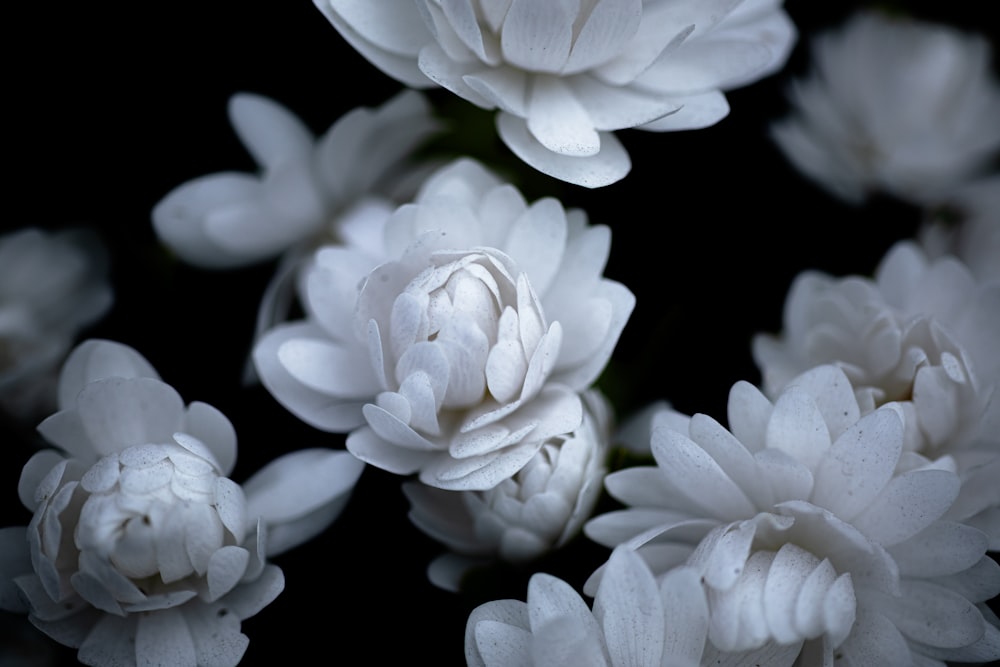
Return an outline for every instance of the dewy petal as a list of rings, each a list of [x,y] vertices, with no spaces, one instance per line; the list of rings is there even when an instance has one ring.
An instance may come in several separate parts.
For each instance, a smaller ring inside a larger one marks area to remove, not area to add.
[[[980,530],[953,521],[936,521],[921,532],[902,542],[897,543],[888,549],[889,554],[896,560],[901,575],[918,578],[937,577],[960,573],[976,565],[987,551],[989,543],[987,536]]]
[[[830,448],[831,437],[822,414],[812,396],[792,385],[779,396],[767,426],[766,439],[768,446],[785,452],[812,470]]]
[[[105,614],[98,621],[90,631],[80,647],[77,656],[81,663],[89,665],[131,665],[144,664],[139,662],[135,644],[137,629],[138,615],[123,617]]]
[[[23,506],[33,511],[40,505],[36,495],[42,482],[53,470],[55,466],[66,461],[65,457],[55,450],[51,449],[45,449],[35,453],[23,467],[18,485],[18,493]]]
[[[155,665],[172,665],[178,667],[197,667],[198,663],[194,643],[182,610],[172,608],[138,616],[135,638],[135,653],[137,667],[151,667]]]
[[[484,621],[506,625],[530,633],[530,627],[526,603],[516,600],[493,600],[482,604],[472,610],[467,620],[465,630],[465,653],[468,665],[479,667],[485,667],[485,663],[479,650],[477,629],[480,623]],[[518,651],[524,654],[524,659],[519,662],[511,661],[504,661],[497,664],[521,664],[527,660],[527,643]],[[508,645],[501,645],[496,649],[512,648]],[[489,632],[483,634],[485,640]]]
[[[538,72],[559,72],[566,64],[573,42],[573,25],[576,15],[570,13],[569,4],[560,2],[542,3],[532,0],[513,0],[504,20],[501,36],[501,46],[504,58],[507,63],[526,70]]]
[[[631,161],[625,149],[616,137],[609,133],[599,133],[600,151],[594,155],[579,157],[558,154],[547,149],[529,132],[526,121],[505,112],[499,112],[496,119],[498,132],[503,141],[520,159],[541,172],[567,182],[589,188],[598,188],[617,182],[626,176],[631,168]]]
[[[911,471],[895,477],[887,484],[881,494],[872,501],[870,505],[852,520],[853,525],[860,531],[883,546],[891,546],[916,535],[945,513],[957,497],[961,484],[958,476],[949,471],[928,469]]]
[[[601,149],[601,139],[585,108],[575,96],[573,90],[561,78],[538,75],[533,79],[528,101],[527,128],[534,138],[545,148],[560,155],[570,157],[587,157],[597,155]]]
[[[563,68],[563,73],[580,72],[590,69],[610,60],[619,54],[628,40],[632,38],[639,28],[642,20],[643,6],[642,0],[598,0],[592,7],[584,25],[578,32],[568,59]]]
[[[249,644],[249,638],[240,632],[241,620],[236,614],[229,613],[220,603],[214,604],[194,604],[184,609],[185,620],[189,629],[198,659],[198,667],[235,667],[243,657]]]
[[[512,664],[517,665],[530,665],[533,661],[531,652],[532,636],[528,630],[505,623],[486,619],[476,622],[473,632],[478,661],[470,662],[470,664],[481,664],[488,667]]]
[[[527,598],[528,614],[531,628],[535,630],[550,620],[565,616],[572,618],[578,624],[592,629],[592,634],[598,634],[600,630],[590,609],[573,588],[561,579],[545,573],[535,573],[529,581]]]
[[[250,555],[247,550],[236,546],[224,546],[213,553],[209,561],[206,576],[208,587],[208,601],[215,601],[232,590],[237,585],[244,575],[250,560]]]
[[[812,499],[812,503],[830,510],[843,520],[849,521],[863,511],[882,490],[891,477],[902,450],[903,438],[903,425],[900,416],[887,406],[867,415],[845,431],[832,445],[815,470],[815,482]]]
[[[594,601],[594,614],[602,625],[605,641],[612,664],[659,667],[664,648],[665,613],[658,586],[645,562],[632,549],[620,548],[613,551],[609,559]]]
[[[351,432],[346,440],[346,446],[350,453],[365,462],[393,473],[404,475],[416,472],[428,462],[429,451],[420,451],[401,447],[382,438],[369,426],[364,426]]]
[[[263,568],[260,576],[252,581],[242,583],[220,601],[228,611],[232,611],[241,621],[253,616],[273,601],[282,591],[284,587],[284,578],[282,570],[277,566],[269,564]]]

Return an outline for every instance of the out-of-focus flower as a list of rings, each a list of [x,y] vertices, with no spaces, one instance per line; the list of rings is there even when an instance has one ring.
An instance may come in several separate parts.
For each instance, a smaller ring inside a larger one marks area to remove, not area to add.
[[[575,184],[596,188],[620,180],[630,171],[630,158],[612,132],[626,128],[666,131],[702,128],[720,121],[730,110],[722,91],[751,83],[778,70],[785,62],[797,33],[778,0],[595,0],[573,3],[526,0],[395,0],[362,3],[343,0],[314,0],[318,7],[346,41],[383,72],[415,89],[439,85],[483,109],[499,109],[496,121],[500,138],[522,160],[542,172]]]
[[[651,447],[657,465],[622,469],[606,476],[606,490],[628,508],[598,516],[585,525],[586,535],[609,547],[626,544],[642,553],[656,576],[677,566],[695,568],[705,585],[709,612],[708,640],[716,650],[735,659],[741,652],[783,647],[783,655],[767,664],[833,664],[834,658],[853,665],[939,664],[935,661],[986,662],[1000,658],[1000,623],[984,603],[1000,592],[1000,568],[987,554],[987,535],[951,517],[961,485],[950,456],[933,461],[904,452],[904,413],[892,403],[864,415],[848,378],[840,368],[830,365],[815,368],[792,381],[773,404],[752,384],[740,381],[731,390],[728,408],[729,431],[709,416],[696,413],[682,430],[654,422]],[[583,589],[588,591],[605,575],[599,571]]]
[[[467,664],[472,667],[534,666],[543,667],[609,666],[623,667],[698,666],[703,654],[708,616],[705,595],[693,568],[677,568],[657,582],[643,559],[627,548],[613,550],[591,608],[568,583],[549,574],[537,573],[529,581],[527,600],[493,600],[472,610],[466,625],[465,646]]]
[[[55,409],[59,367],[81,330],[97,321],[112,306],[113,292],[109,283],[106,250],[98,237],[91,230],[77,229],[50,232],[37,228],[26,228],[0,236],[0,407],[17,418],[30,419],[41,418]]]
[[[298,118],[273,100],[246,92],[232,96],[228,108],[230,121],[242,142],[261,168],[258,174],[231,172],[209,174],[184,183],[166,195],[153,209],[152,222],[160,240],[187,262],[203,268],[225,269],[272,259],[300,245],[315,246],[325,241],[344,241],[336,222],[338,214],[365,197],[389,197],[408,184],[407,157],[438,127],[423,96],[414,91],[404,91],[377,109],[358,107],[341,117],[318,140]]]
[[[23,504],[34,512],[30,525],[0,530],[0,604],[7,610],[27,612],[32,623],[58,642],[78,649],[78,659],[87,665],[186,664],[236,665],[242,657],[250,640],[240,632],[241,621],[257,613],[280,593],[285,583],[281,570],[264,559],[311,538],[337,516],[364,466],[348,453],[309,449],[279,458],[254,475],[244,488],[227,477],[236,459],[236,434],[229,420],[212,406],[196,402],[187,405],[136,350],[110,341],[88,341],[77,347],[64,364],[59,385],[60,411],[43,421],[38,431],[61,450],[47,449],[36,453],[24,467],[18,489]]]
[[[550,439],[575,431],[583,419],[579,393],[589,388],[604,368],[635,303],[628,288],[602,276],[611,243],[608,227],[589,224],[582,210],[566,211],[558,201],[547,197],[529,205],[519,192],[471,159],[459,159],[430,176],[414,203],[402,206],[390,215],[367,210],[365,222],[380,234],[377,244],[328,246],[317,251],[305,278],[307,319],[273,328],[257,344],[253,355],[260,378],[276,399],[305,422],[329,432],[349,432],[347,448],[362,460],[399,475],[419,472],[422,483],[449,490],[488,490],[521,470]]]
[[[948,254],[954,255],[966,264],[980,282],[1000,282],[1000,174],[969,183],[953,195],[940,211],[930,212],[919,233],[921,243],[930,258],[935,258]]]
[[[860,203],[875,190],[918,204],[936,204],[948,198],[959,186],[979,174],[1000,149],[1000,87],[992,70],[991,44],[980,35],[965,33],[951,27],[873,11],[861,11],[850,18],[840,29],[817,36],[812,47],[814,74],[794,84],[789,93],[796,112],[772,126],[772,136],[785,155],[802,173],[847,202]]]
[[[496,558],[513,563],[525,563],[562,546],[578,533],[583,523],[591,514],[603,487],[612,418],[610,404],[598,391],[591,390],[583,394],[585,408],[583,423],[574,432],[552,437],[520,471],[491,489],[483,491],[446,491],[415,482],[404,483],[403,489],[411,505],[409,517],[421,530],[449,547],[452,553],[438,557],[427,570],[431,581],[445,590],[460,591],[462,577],[471,567],[487,564]]]

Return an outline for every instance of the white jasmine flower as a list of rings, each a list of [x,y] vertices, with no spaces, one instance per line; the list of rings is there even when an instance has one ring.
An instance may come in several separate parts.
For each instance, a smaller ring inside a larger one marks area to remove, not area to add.
[[[892,404],[865,414],[843,369],[830,365],[814,368],[790,383],[773,404],[752,384],[740,381],[731,390],[728,408],[729,431],[707,415],[695,414],[680,431],[676,415],[654,424],[651,446],[657,465],[625,469],[606,476],[606,490],[628,508],[596,517],[585,525],[586,534],[602,544],[638,547],[657,576],[677,566],[696,569],[704,582],[709,610],[708,639],[713,649],[739,665],[742,652],[785,647],[781,658],[767,664],[827,664],[874,665],[939,664],[943,661],[986,662],[1000,658],[1000,624],[983,603],[1000,593],[1000,567],[987,555],[988,539],[982,531],[948,518],[962,485],[948,456],[933,462],[904,453],[904,412]],[[604,575],[599,573],[584,587],[587,591]]]
[[[954,255],[964,263],[980,282],[1000,281],[1000,175],[994,175],[968,184],[955,193],[945,205],[944,210],[928,216],[919,233],[921,244],[929,256],[934,259],[947,254]]]
[[[621,548],[612,552],[591,609],[571,586],[559,578],[543,573],[534,574],[529,582],[526,602],[515,600],[496,600],[481,605],[472,611],[466,624],[465,647],[467,664],[473,667],[531,666],[548,667],[606,666],[619,667],[649,667],[698,665],[703,655],[708,612],[705,597],[693,568],[677,568],[657,582],[643,560],[629,549]]]
[[[131,348],[106,341],[86,341],[69,356],[60,377],[60,410],[39,425],[42,436],[61,449],[40,450],[25,465],[18,488],[22,502],[35,513],[27,528],[11,527],[0,530],[0,604],[7,610],[27,612],[32,623],[55,640],[77,649],[81,663],[98,666],[153,664],[192,665],[236,665],[250,641],[240,631],[241,621],[257,613],[280,593],[284,585],[282,571],[264,559],[310,538],[335,518],[363,468],[349,453],[307,450],[282,457],[259,472],[243,487],[228,478],[236,459],[236,435],[230,422],[212,406],[196,402],[185,406],[175,391],[160,380],[151,365]]]
[[[452,552],[435,559],[428,571],[431,581],[445,590],[459,591],[462,576],[473,566],[487,564],[496,558],[513,563],[524,563],[561,547],[578,533],[583,523],[591,514],[603,487],[611,424],[611,406],[598,391],[590,390],[584,394],[585,406],[583,423],[576,431],[551,438],[520,471],[491,489],[483,491],[446,491],[415,482],[404,483],[403,489],[411,505],[409,517],[422,531],[448,546]]]
[[[54,232],[28,227],[0,236],[0,408],[19,418],[30,419],[40,418],[54,410],[59,367],[82,329],[94,323],[108,311],[113,301],[112,289],[109,283],[106,250],[96,234],[88,230],[76,229]]]
[[[370,231],[379,231],[379,243],[328,246],[317,251],[305,278],[307,320],[275,327],[255,346],[254,357],[260,379],[278,401],[304,421],[325,431],[350,432],[346,447],[360,459],[396,474],[420,473],[422,483],[449,490],[486,490],[509,478],[526,465],[550,439],[577,430],[583,417],[578,393],[590,387],[605,366],[634,305],[634,295],[622,285],[602,276],[611,243],[608,227],[589,225],[582,210],[566,211],[558,201],[547,197],[529,205],[519,192],[470,159],[460,159],[433,174],[414,201],[388,214],[370,210],[359,213]]]
[[[861,203],[872,191],[881,191],[915,204],[937,204],[985,168],[1000,148],[1000,86],[992,71],[991,44],[980,35],[965,33],[951,27],[873,11],[861,11],[840,28],[817,36],[813,45],[814,74],[791,87],[790,96],[796,112],[772,126],[772,137],[796,168],[835,195],[851,203]]]
[[[483,109],[499,109],[496,121],[500,138],[519,158],[545,174],[579,185],[597,188],[622,179],[630,169],[630,158],[612,132],[629,127],[661,131],[703,128],[719,121],[730,111],[723,92],[770,75],[784,64],[797,33],[778,0],[590,0],[583,2],[538,2],[534,0],[385,0],[377,2],[315,0],[317,6],[342,36],[369,61],[390,76],[416,89],[439,85]]]

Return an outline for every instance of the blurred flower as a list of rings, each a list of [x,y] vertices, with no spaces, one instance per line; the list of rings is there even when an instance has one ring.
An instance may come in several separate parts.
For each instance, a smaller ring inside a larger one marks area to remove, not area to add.
[[[1000,175],[994,175],[965,185],[945,203],[942,210],[931,213],[925,221],[919,233],[921,244],[930,258],[934,259],[947,254],[953,255],[965,263],[980,282],[1000,282]]]
[[[221,269],[237,267],[272,259],[302,243],[312,247],[328,240],[343,241],[336,223],[337,215],[367,196],[386,197],[407,182],[406,158],[438,127],[422,94],[406,90],[375,110],[359,107],[341,117],[318,140],[296,116],[267,97],[246,93],[234,95],[229,101],[229,118],[242,143],[260,166],[260,174],[225,172],[203,176],[182,184],[166,195],[152,210],[153,225],[161,241],[177,253],[182,260],[203,268]]]
[[[606,666],[620,667],[635,666],[649,667],[698,665],[704,651],[707,616],[706,600],[696,573],[690,568],[678,568],[657,582],[645,562],[629,549],[621,548],[612,552],[591,610],[577,592],[563,580],[545,573],[536,573],[529,582],[527,601],[497,600],[484,603],[472,611],[466,624],[465,645],[467,664],[472,667],[533,666],[545,667]]]
[[[283,406],[314,427],[331,432],[349,432],[347,448],[360,459],[396,474],[420,473],[422,483],[449,490],[488,490],[521,470],[550,439],[575,431],[583,420],[579,392],[588,389],[604,368],[634,305],[634,295],[622,285],[602,276],[611,243],[608,227],[589,225],[582,210],[566,211],[557,200],[548,197],[529,205],[514,187],[504,183],[474,160],[460,159],[431,175],[415,201],[389,214],[369,209],[360,213],[372,235],[366,245],[331,245],[318,250],[306,274],[303,300],[309,318],[270,329],[255,348],[254,359],[263,383]]]
[[[22,502],[35,513],[27,528],[11,527],[0,530],[0,603],[6,610],[27,612],[32,623],[58,642],[78,649],[78,660],[89,665],[188,664],[236,665],[242,657],[250,640],[240,632],[241,621],[257,613],[280,593],[285,583],[280,569],[265,562],[267,552],[272,555],[309,539],[336,517],[364,466],[345,452],[310,451],[288,455],[264,468],[243,487],[228,478],[236,459],[236,436],[230,421],[213,407],[197,402],[185,406],[177,394],[134,349],[116,343],[92,340],[79,345],[67,360],[59,380],[60,411],[43,421],[38,431],[61,450],[38,451],[24,467],[18,489]]]
[[[986,167],[1000,148],[1000,86],[992,72],[992,45],[982,36],[964,33],[951,27],[872,11],[858,12],[838,30],[816,36],[813,46],[814,75],[796,83],[789,92],[796,113],[772,126],[772,137],[797,169],[835,195],[850,203],[861,203],[874,190],[917,204],[937,204]]]
[[[714,648],[738,663],[740,652],[784,647],[781,657],[767,664],[833,664],[834,659],[857,665],[933,664],[937,661],[986,662],[1000,658],[1000,623],[984,603],[1000,592],[1000,567],[987,555],[988,539],[982,531],[950,518],[961,484],[949,456],[933,461],[904,452],[903,413],[894,403],[864,414],[849,380],[840,367],[817,366],[791,382],[773,404],[750,383],[738,382],[730,392],[728,411],[729,430],[702,413],[687,419],[687,427],[677,431],[678,415],[665,417],[673,427],[654,421],[651,446],[657,465],[622,469],[606,476],[605,489],[627,508],[595,517],[584,526],[587,536],[611,548],[625,543],[642,554],[657,577],[678,566],[695,569],[704,583],[709,609],[708,638]],[[607,574],[600,570],[583,589],[588,591]]]
[[[778,0],[593,0],[577,3],[540,3],[533,0],[400,0],[362,3],[343,0],[315,0],[316,5],[344,38],[376,67],[410,87],[421,88],[439,85],[483,109],[498,109],[497,126],[501,139],[521,159],[538,170],[562,180],[589,187],[600,187],[622,179],[630,170],[630,159],[612,131],[634,127],[655,131],[698,129],[715,124],[730,110],[722,91],[751,83],[778,70],[785,63],[797,33]]]
[[[94,323],[108,311],[113,301],[112,289],[109,283],[106,250],[97,235],[91,230],[77,229],[50,232],[37,228],[26,228],[0,236],[0,407],[15,417],[27,420],[39,419],[55,409],[57,377],[60,365],[82,329]]]
[[[452,552],[437,558],[428,570],[431,582],[447,590],[460,591],[462,576],[472,567],[489,563],[496,558],[513,563],[527,562],[561,547],[578,533],[583,523],[591,514],[603,487],[612,418],[610,404],[598,391],[591,390],[584,393],[584,420],[580,427],[571,433],[556,436],[547,441],[525,467],[493,488],[485,491],[446,491],[415,482],[404,483],[403,489],[411,505],[410,518],[422,531],[448,546]]]

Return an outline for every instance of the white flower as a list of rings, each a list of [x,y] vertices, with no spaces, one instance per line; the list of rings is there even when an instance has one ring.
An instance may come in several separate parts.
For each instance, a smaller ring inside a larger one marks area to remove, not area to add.
[[[980,283],[960,261],[948,255],[931,261],[914,241],[895,243],[877,267],[874,279],[854,275],[839,279],[813,270],[797,275],[784,306],[784,328],[780,335],[758,334],[753,341],[753,355],[762,374],[764,392],[773,399],[795,375],[820,364],[833,363],[841,366],[859,392],[867,393],[875,405],[897,400],[916,416],[907,426],[909,447],[934,456],[975,439],[982,423],[983,413],[1000,376],[1000,283]]]
[[[250,641],[240,631],[241,621],[257,613],[280,593],[284,585],[282,571],[264,559],[307,540],[334,520],[364,466],[347,453],[305,449],[274,461],[241,486],[227,477],[236,460],[236,436],[231,423],[207,403],[184,404],[175,391],[160,380],[148,362],[131,348],[106,341],[86,341],[68,357],[60,379],[60,410],[38,426],[43,436],[62,450],[40,450],[25,465],[18,488],[23,503],[35,513],[27,528],[11,527],[0,530],[0,607],[27,612],[32,623],[59,642],[78,649],[78,659],[87,665],[192,664],[236,665]]]
[[[651,448],[657,465],[625,469],[606,476],[606,490],[628,508],[598,516],[585,525],[586,534],[602,544],[638,547],[657,576],[679,566],[696,568],[705,585],[710,617],[708,638],[714,649],[732,657],[772,645],[786,649],[781,659],[767,664],[833,664],[834,659],[853,665],[940,664],[933,661],[985,662],[1000,658],[1000,624],[983,603],[1000,593],[1000,568],[987,554],[987,535],[951,517],[961,484],[949,457],[933,461],[904,452],[903,412],[891,404],[864,415],[845,373],[835,366],[820,366],[800,376],[772,403],[751,384],[739,381],[731,390],[728,408],[729,430],[702,413],[688,419],[686,428],[678,431],[676,414],[653,428]]]
[[[964,263],[980,282],[1000,282],[1000,174],[971,182],[957,191],[945,205],[944,210],[928,216],[919,233],[920,240],[929,257],[936,258],[948,254],[953,255]]]
[[[608,227],[588,225],[583,211],[566,209],[549,197],[528,205],[519,192],[470,159],[461,159],[434,173],[415,201],[390,214],[365,210],[365,224],[381,232],[380,244],[329,246],[318,250],[307,273],[304,300],[309,319],[273,328],[255,348],[254,357],[260,379],[280,403],[309,424],[329,432],[350,432],[346,447],[364,461],[399,475],[418,472],[423,483],[450,490],[486,490],[512,476],[532,459],[547,440],[577,430],[583,417],[578,393],[590,387],[605,366],[634,305],[634,295],[622,285],[602,276],[611,243]]]
[[[521,159],[538,170],[565,181],[595,188],[621,180],[630,169],[630,159],[612,131],[636,127],[658,132],[708,127],[726,116],[730,109],[722,92],[758,80],[783,66],[796,36],[795,28],[781,7],[781,0],[589,0],[580,2],[539,2],[535,0],[388,0],[375,2],[315,0],[316,5],[344,38],[380,70],[409,86],[419,89],[439,85],[483,109],[498,109],[497,126],[501,139]]]
[[[795,114],[773,125],[772,136],[787,157],[801,172],[845,201],[859,204],[873,191],[880,191],[917,204],[938,203],[987,166],[1000,147],[1000,86],[992,72],[991,46],[985,38],[946,26],[870,11],[858,12],[838,30],[818,35],[813,46],[814,75],[795,84],[790,92]]]
[[[427,570],[431,581],[446,590],[459,591],[462,577],[470,567],[485,564],[496,558],[513,563],[524,563],[561,547],[574,536],[591,513],[601,492],[610,440],[611,406],[599,392],[591,390],[584,394],[585,404],[584,420],[580,427],[571,433],[556,436],[547,441],[525,467],[493,488],[485,491],[446,491],[415,482],[404,483],[403,489],[411,505],[409,517],[422,531],[448,546],[452,552],[437,558]]]
[[[50,413],[55,407],[56,386],[59,367],[81,330],[97,321],[111,306],[114,297],[108,279],[106,251],[97,236],[88,230],[78,229],[50,232],[37,228],[25,228],[0,237],[0,407],[19,418],[34,419]]]
[[[498,600],[484,603],[472,611],[466,624],[465,647],[467,664],[472,667],[534,666],[543,667],[649,667],[698,665],[704,649],[707,618],[706,600],[696,574],[692,568],[678,568],[659,581],[655,580],[647,565],[631,550],[623,548],[613,551],[591,609],[571,586],[559,578],[543,573],[534,574],[529,582],[526,602],[515,600]]]
[[[166,195],[152,210],[153,226],[161,240],[185,261],[204,268],[233,268],[274,258],[301,244],[315,245],[325,240],[341,238],[335,222],[337,214],[367,196],[387,196],[406,179],[405,158],[438,127],[423,96],[413,91],[404,91],[375,110],[359,107],[341,117],[318,140],[298,118],[276,102],[258,95],[243,93],[232,96],[228,108],[231,125],[260,167],[260,174],[229,172],[209,174],[182,184]]]

